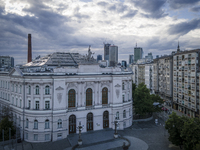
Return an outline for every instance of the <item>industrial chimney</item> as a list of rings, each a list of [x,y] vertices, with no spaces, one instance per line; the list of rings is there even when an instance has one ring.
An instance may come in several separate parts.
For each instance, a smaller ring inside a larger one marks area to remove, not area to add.
[[[31,34],[28,34],[28,54],[27,61],[28,63],[32,61],[32,51],[31,38]]]

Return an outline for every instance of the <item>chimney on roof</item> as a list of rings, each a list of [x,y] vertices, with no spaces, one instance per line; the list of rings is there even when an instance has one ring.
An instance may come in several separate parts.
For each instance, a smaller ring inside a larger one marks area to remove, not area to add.
[[[27,61],[28,63],[32,61],[32,51],[31,38],[31,34],[28,34],[28,54]]]

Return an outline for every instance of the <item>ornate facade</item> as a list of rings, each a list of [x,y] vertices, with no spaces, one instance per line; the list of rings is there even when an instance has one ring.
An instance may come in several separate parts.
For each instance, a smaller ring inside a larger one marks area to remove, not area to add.
[[[42,71],[44,66],[34,67],[36,66],[27,65],[21,68],[14,68],[10,73],[0,73],[0,112],[4,106],[12,108],[12,115],[14,123],[20,128],[20,134],[22,139],[31,142],[37,142],[54,141],[65,138],[70,134],[78,133],[77,127],[80,121],[84,127],[83,132],[87,132],[91,130],[100,130],[106,128],[114,128],[114,120],[118,118],[119,124],[118,129],[123,130],[123,129],[132,125],[132,79],[131,81],[132,72],[122,71],[121,68],[102,68],[97,64],[87,62],[89,63],[81,63],[76,66],[58,66],[50,69],[46,68],[46,70],[52,70],[50,71]],[[37,72],[38,68],[42,70],[38,71]]]

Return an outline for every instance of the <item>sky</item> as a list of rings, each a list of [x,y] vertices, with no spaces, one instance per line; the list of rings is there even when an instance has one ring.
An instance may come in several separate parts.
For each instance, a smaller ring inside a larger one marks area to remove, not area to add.
[[[151,51],[154,57],[157,55],[171,54],[171,52],[177,50],[178,40],[180,45],[180,50],[185,50],[200,49],[200,0],[0,0],[0,55],[8,55],[14,57],[15,61],[15,64],[23,64],[27,63],[28,35],[30,33],[32,37],[32,53],[33,59],[39,55],[42,56],[55,52],[77,52],[81,54],[86,54],[89,46],[90,45],[95,58],[98,54],[103,55],[104,43],[110,43],[118,46],[118,55],[119,61],[124,60],[128,61],[128,57],[130,54],[134,54],[134,46],[143,47],[144,55],[145,57]]]

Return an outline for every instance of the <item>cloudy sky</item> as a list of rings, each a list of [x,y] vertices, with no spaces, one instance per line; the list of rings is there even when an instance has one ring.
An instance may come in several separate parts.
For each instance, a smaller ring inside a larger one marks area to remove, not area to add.
[[[137,46],[143,48],[145,56],[148,52],[152,52],[154,56],[168,54],[177,49],[177,43],[180,43],[181,50],[187,50],[200,48],[200,0],[0,0],[0,55],[9,55],[15,57],[15,64],[26,63],[27,59],[27,41],[28,33],[31,33],[32,37],[32,44],[33,58],[39,55],[44,56],[47,54],[54,52],[78,52],[82,54],[87,54],[88,46],[91,45],[91,49],[95,54],[95,58],[97,54],[103,54],[103,43],[110,43],[118,46],[119,56],[119,61],[124,60],[128,60],[128,55],[132,53],[137,41]]]

